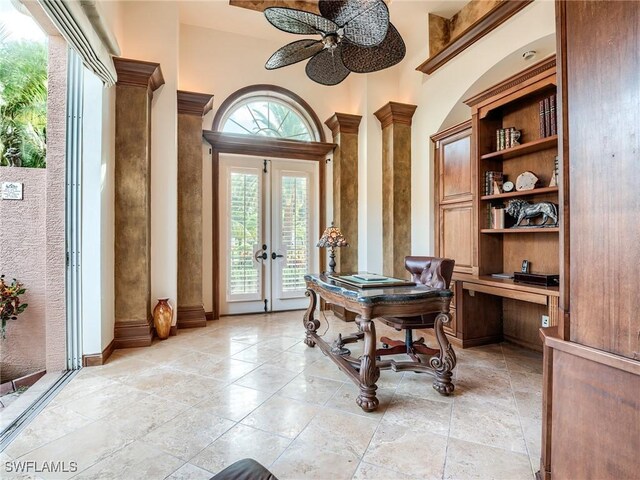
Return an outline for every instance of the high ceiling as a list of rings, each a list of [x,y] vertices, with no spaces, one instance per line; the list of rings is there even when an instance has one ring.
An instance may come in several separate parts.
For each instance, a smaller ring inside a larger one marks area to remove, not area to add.
[[[282,32],[271,26],[260,11],[268,6],[286,6],[312,11],[317,10],[317,0],[236,0],[192,1],[180,1],[180,21],[184,24],[191,25],[269,40],[283,44],[298,39],[297,36]],[[407,58],[411,58],[412,52],[419,48],[426,47],[428,13],[434,13],[449,18],[466,4],[468,0],[386,0],[389,6],[391,20],[403,37],[407,46]],[[243,3],[243,9],[229,4]]]

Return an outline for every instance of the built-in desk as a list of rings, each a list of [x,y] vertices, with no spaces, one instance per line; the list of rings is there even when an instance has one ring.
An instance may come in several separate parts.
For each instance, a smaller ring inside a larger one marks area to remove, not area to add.
[[[536,337],[530,338],[529,331],[535,336],[539,327],[541,314],[549,315],[549,326],[558,325],[558,309],[559,287],[544,287],[513,282],[513,280],[459,273],[454,273],[452,279],[455,296],[452,306],[452,314],[455,318],[447,332],[453,343],[462,346],[463,348],[501,341],[505,338],[528,347],[541,350],[542,346],[536,342]],[[519,329],[523,331],[521,335],[503,332],[503,319],[508,322],[517,317],[513,322],[520,321]],[[511,308],[503,308],[503,298],[512,301],[525,302],[525,304],[509,303],[507,305],[519,305],[519,309]]]

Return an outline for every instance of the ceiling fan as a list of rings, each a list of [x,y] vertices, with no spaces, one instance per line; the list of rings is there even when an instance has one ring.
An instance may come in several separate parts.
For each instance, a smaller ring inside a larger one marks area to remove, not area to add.
[[[390,23],[388,7],[383,0],[319,0],[318,4],[321,15],[289,8],[273,7],[263,10],[267,20],[278,29],[290,33],[305,35],[321,35],[319,40],[305,39],[292,42],[277,50],[268,60],[265,65],[266,69],[272,70],[310,59],[305,68],[307,76],[315,82],[325,85],[335,85],[343,81],[351,72],[360,73],[369,73],[390,67],[400,62],[405,56],[406,48],[403,40],[396,28]]]

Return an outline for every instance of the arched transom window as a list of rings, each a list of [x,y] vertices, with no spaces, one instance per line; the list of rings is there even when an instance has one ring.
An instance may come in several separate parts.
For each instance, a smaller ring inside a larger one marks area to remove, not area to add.
[[[241,134],[304,141],[319,141],[317,128],[306,110],[285,95],[274,92],[252,92],[247,95],[237,99],[222,116],[219,130],[226,133]]]

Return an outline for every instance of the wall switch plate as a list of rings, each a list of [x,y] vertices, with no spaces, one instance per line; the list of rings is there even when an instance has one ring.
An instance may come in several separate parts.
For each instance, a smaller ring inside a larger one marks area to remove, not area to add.
[[[550,325],[550,319],[548,315],[542,315],[542,327],[549,327]]]

